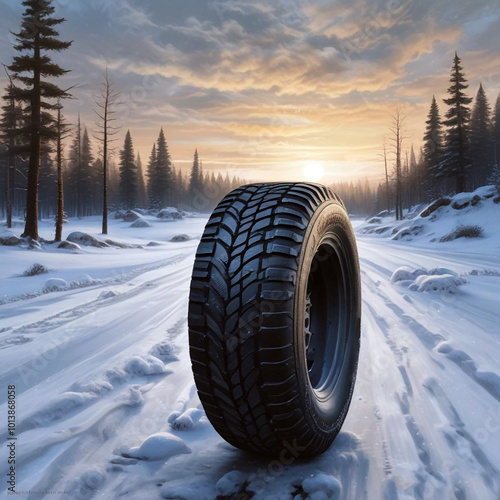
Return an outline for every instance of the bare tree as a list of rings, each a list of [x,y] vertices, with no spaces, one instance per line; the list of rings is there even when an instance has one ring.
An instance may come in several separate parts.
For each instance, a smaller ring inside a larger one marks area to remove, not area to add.
[[[102,146],[103,180],[103,206],[102,233],[107,235],[108,229],[108,156],[115,150],[110,147],[110,143],[114,140],[113,138],[121,129],[113,124],[117,121],[116,114],[116,109],[119,104],[119,94],[115,89],[114,85],[109,76],[106,68],[103,81],[100,86],[97,96],[95,98],[95,102],[97,109],[94,110],[99,120],[96,124],[96,130],[93,137],[100,142]]]
[[[403,216],[403,187],[402,152],[403,142],[406,138],[404,135],[404,125],[405,117],[402,112],[401,107],[397,106],[392,116],[392,125],[390,129],[391,134],[390,141],[392,144],[392,149],[395,156],[395,165],[394,169],[395,185],[395,202],[396,220],[402,220]]]
[[[59,99],[56,107],[57,113],[56,129],[57,133],[56,144],[57,183],[57,205],[56,226],[55,241],[60,242],[62,238],[62,229],[65,216],[64,209],[64,192],[62,166],[62,156],[63,148],[62,141],[68,137],[69,125],[65,121],[61,113],[62,107]]]

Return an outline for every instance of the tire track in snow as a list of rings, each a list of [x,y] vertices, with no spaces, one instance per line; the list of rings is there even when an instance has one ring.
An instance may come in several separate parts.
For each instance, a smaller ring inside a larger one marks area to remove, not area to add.
[[[63,311],[39,321],[18,327],[9,332],[3,332],[7,337],[2,336],[0,340],[0,350],[16,345],[29,342],[34,338],[28,335],[45,333],[59,327],[110,306],[133,298],[141,294],[145,289],[157,286],[171,278],[171,273],[162,276],[141,284],[128,291],[119,294],[112,298],[99,298]],[[183,263],[182,267],[175,269],[174,273],[187,270],[192,264],[190,260],[191,254],[183,254],[148,266],[144,266],[125,274],[105,280],[93,289],[98,290],[113,285],[124,284],[146,273]]]

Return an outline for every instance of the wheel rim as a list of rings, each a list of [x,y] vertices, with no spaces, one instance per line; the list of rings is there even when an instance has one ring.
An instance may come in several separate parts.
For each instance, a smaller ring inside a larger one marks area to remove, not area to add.
[[[348,299],[350,295],[350,283],[346,271],[346,259],[341,242],[334,233],[325,236],[321,242],[312,261],[308,279],[307,291],[305,300],[304,333],[305,353],[309,382],[319,400],[326,400],[331,396],[342,372],[347,344],[347,332],[350,303]]]

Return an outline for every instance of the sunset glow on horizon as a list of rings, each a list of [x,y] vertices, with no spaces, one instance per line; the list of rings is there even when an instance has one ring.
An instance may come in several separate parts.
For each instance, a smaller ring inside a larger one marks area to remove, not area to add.
[[[398,103],[406,115],[406,149],[414,145],[418,155],[431,98],[435,93],[442,114],[454,52],[459,51],[469,85],[468,94],[473,98],[481,81],[493,105],[500,90],[500,6],[490,2],[446,1],[430,4],[421,0],[402,0],[394,5],[381,0],[327,1],[282,0],[271,2],[176,0],[161,2],[152,0],[58,1],[55,12],[68,20],[61,27],[61,38],[75,41],[70,52],[56,55],[55,59],[72,72],[60,79],[64,87],[76,86],[73,93],[77,99],[65,103],[65,114],[74,124],[78,113],[89,130],[94,127],[93,98],[106,66],[122,97],[119,119],[122,129],[114,146],[121,147],[128,128],[131,132],[135,148],[146,163],[159,130],[163,126],[174,165],[187,173],[197,147],[205,171],[233,175],[249,180],[316,180],[327,183],[367,176],[376,179],[383,177],[383,165],[378,157],[384,137],[389,133],[391,114]],[[22,10],[21,1],[2,0],[1,33],[16,29]],[[6,64],[12,55],[13,38],[5,34],[0,41]],[[5,87],[7,78],[1,73],[0,84]]]

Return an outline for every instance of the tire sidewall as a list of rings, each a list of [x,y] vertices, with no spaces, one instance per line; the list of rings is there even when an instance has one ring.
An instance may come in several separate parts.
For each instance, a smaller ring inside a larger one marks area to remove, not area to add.
[[[361,299],[359,275],[359,265],[355,240],[350,222],[345,209],[334,200],[328,200],[316,209],[305,233],[299,260],[294,302],[293,340],[295,355],[295,369],[305,417],[316,431],[325,438],[333,439],[340,429],[347,412],[351,399],[355,381],[360,345],[360,331]],[[339,244],[338,250],[344,257],[347,269],[342,270],[347,273],[350,284],[350,294],[348,298],[351,310],[348,316],[347,339],[341,372],[329,399],[325,401],[321,401],[310,383],[306,360],[306,352],[304,339],[305,309],[308,280],[312,262],[326,235],[333,235]]]

